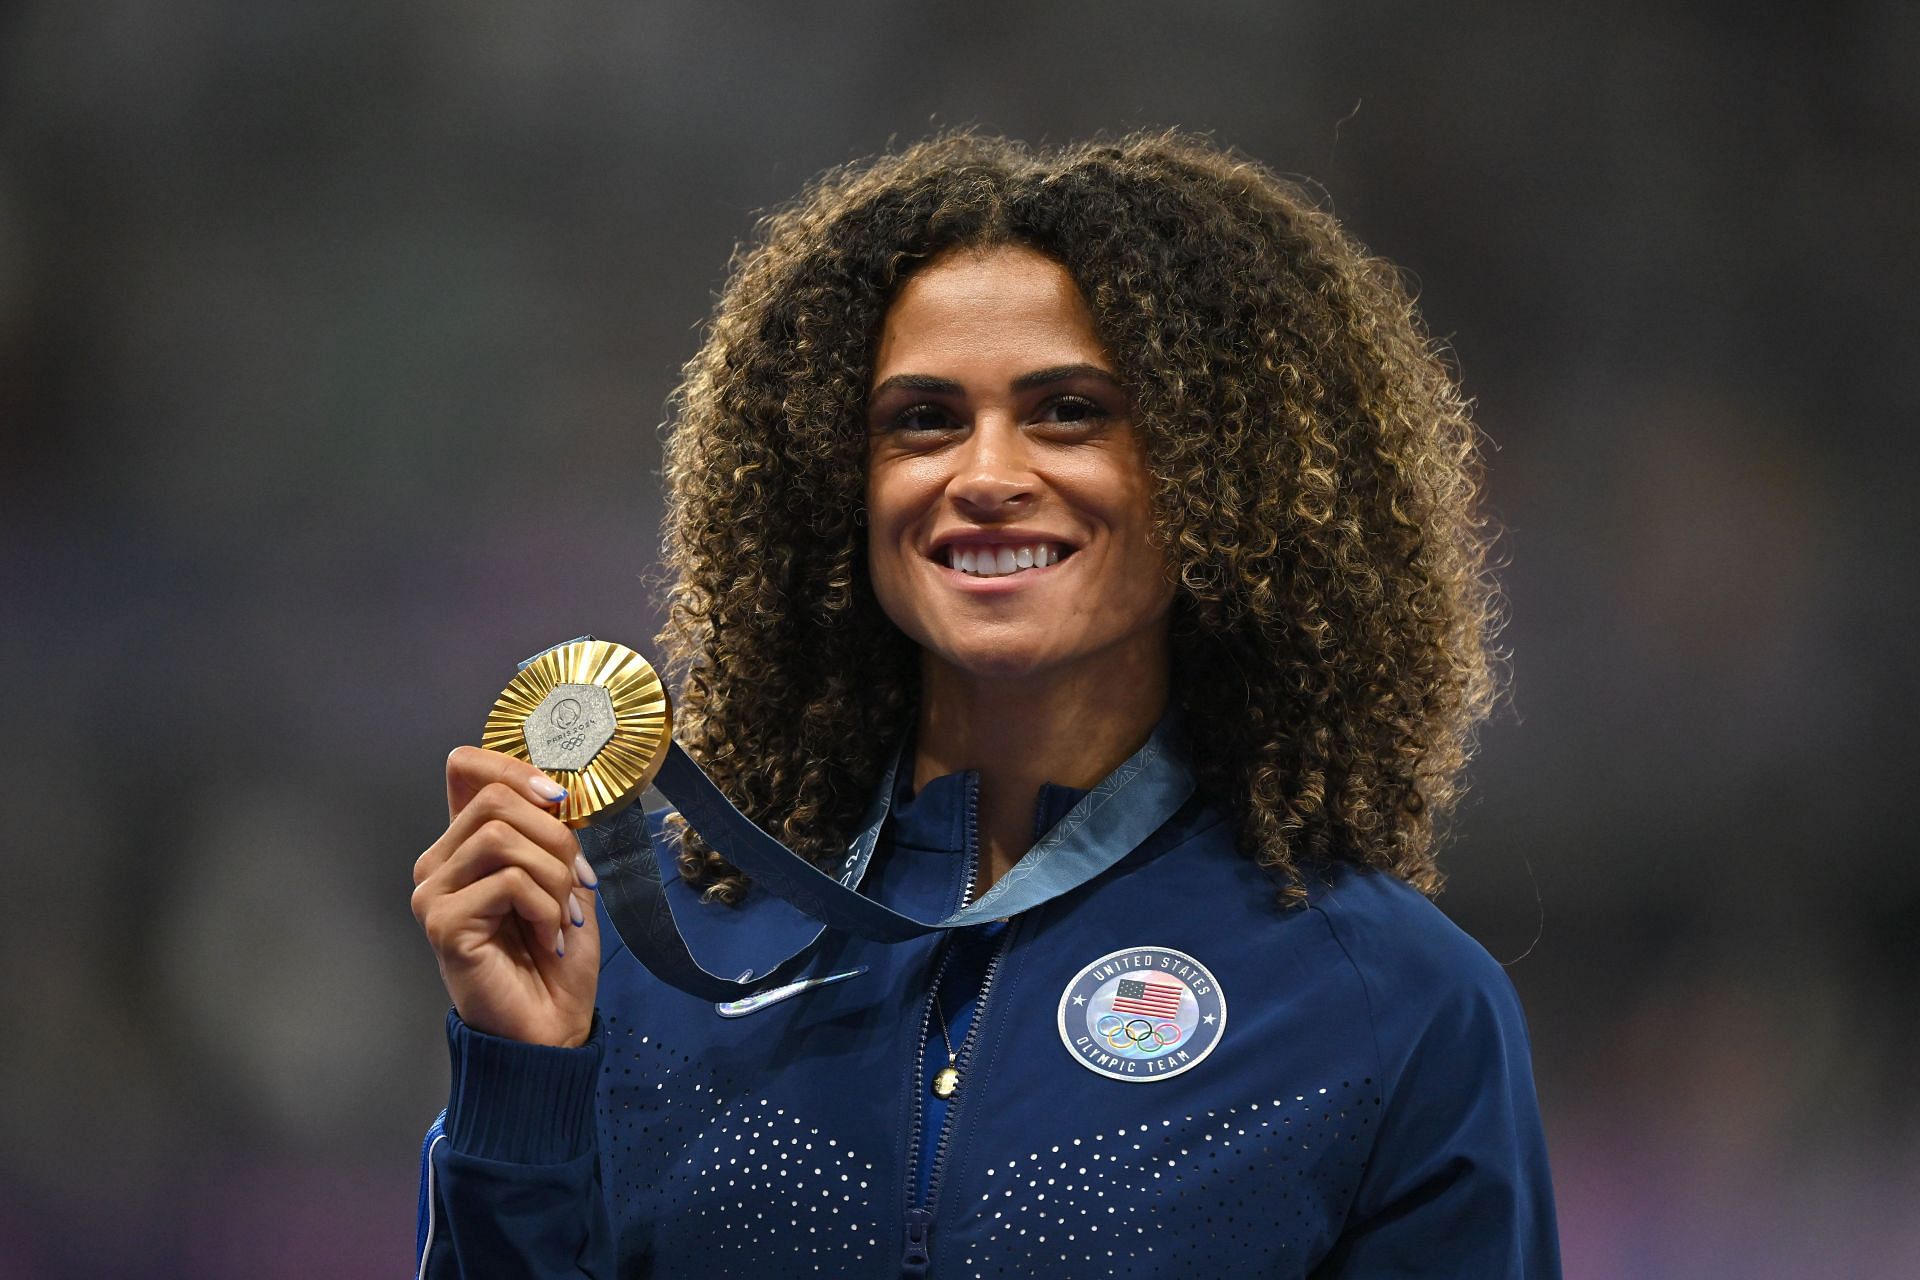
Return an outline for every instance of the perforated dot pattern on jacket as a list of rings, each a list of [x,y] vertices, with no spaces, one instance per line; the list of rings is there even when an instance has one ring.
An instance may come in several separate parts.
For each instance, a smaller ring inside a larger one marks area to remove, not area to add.
[[[835,1275],[871,1266],[885,1244],[877,1208],[889,1191],[877,1185],[873,1159],[799,1109],[746,1093],[684,1053],[610,1017],[600,1116],[609,1207],[623,1238],[622,1256],[652,1255],[680,1273],[707,1276]]]
[[[1329,1243],[1320,1224],[1340,1222],[1365,1170],[1381,1101],[1370,1076],[1236,1106],[1131,1124],[1070,1139],[990,1164],[975,1206],[990,1243],[969,1248],[961,1274],[982,1280],[1005,1275],[1139,1276],[1143,1265],[1154,1274],[1207,1275],[1270,1274],[1269,1249],[1316,1254]],[[1297,1263],[1303,1272],[1313,1257],[1301,1257]],[[942,1205],[943,1218],[958,1207]]]

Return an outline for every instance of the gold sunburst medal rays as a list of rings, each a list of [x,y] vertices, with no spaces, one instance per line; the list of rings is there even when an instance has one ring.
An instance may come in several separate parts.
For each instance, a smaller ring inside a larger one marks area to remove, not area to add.
[[[497,699],[486,721],[480,745],[532,763],[568,790],[556,813],[570,826],[579,827],[622,808],[646,789],[664,761],[671,734],[671,704],[661,679],[646,658],[620,644],[588,638],[562,645],[539,655],[522,668]]]

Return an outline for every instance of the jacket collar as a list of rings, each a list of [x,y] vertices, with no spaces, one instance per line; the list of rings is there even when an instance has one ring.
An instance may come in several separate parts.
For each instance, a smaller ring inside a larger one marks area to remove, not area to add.
[[[971,816],[977,809],[979,772],[967,769],[933,779],[916,794],[911,789],[911,769],[902,767],[897,777],[891,812],[894,844],[928,852],[967,853]],[[1036,841],[1055,825],[1087,794],[1086,790],[1050,783],[1043,784],[1036,799],[1033,835]]]
[[[910,726],[899,748],[888,817],[892,844],[932,852],[967,853],[970,816],[977,809],[979,773],[970,769],[936,777],[916,794],[912,787],[912,763],[915,757],[915,730]],[[1036,800],[1033,836],[1038,843],[1089,791],[1048,782],[1042,784]],[[1185,718],[1177,704],[1170,703],[1157,730],[1166,738],[1176,758],[1186,759]]]

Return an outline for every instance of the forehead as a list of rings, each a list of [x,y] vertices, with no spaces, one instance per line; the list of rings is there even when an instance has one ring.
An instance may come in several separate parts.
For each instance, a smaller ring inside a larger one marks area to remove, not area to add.
[[[912,372],[962,377],[970,369],[983,376],[1078,362],[1113,368],[1095,331],[1091,312],[1070,273],[1059,262],[1022,245],[947,251],[909,277],[888,309],[876,348],[872,379],[876,383],[897,373]]]

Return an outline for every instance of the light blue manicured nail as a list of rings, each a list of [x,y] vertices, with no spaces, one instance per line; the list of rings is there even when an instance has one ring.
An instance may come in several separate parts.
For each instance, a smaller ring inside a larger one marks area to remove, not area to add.
[[[535,774],[529,781],[530,789],[539,797],[550,804],[565,799],[568,793],[565,788],[543,774]]]
[[[585,918],[583,911],[577,900],[569,892],[568,903],[570,917],[574,926],[579,927],[584,926]]]
[[[582,886],[589,889],[597,888],[597,877],[591,865],[583,854],[576,854],[574,865],[577,878]]]

